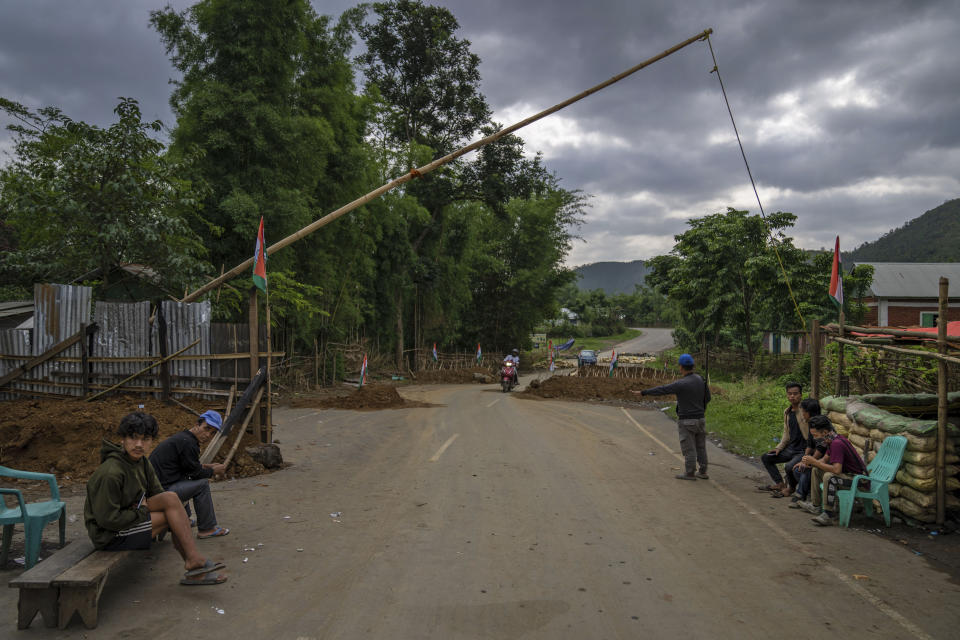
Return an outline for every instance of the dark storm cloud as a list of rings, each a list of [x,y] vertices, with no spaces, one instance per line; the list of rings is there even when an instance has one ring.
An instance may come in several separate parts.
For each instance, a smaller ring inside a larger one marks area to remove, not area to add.
[[[952,51],[960,32],[955,0],[693,0],[603,0],[591,3],[567,0],[440,0],[456,17],[481,60],[482,87],[497,120],[507,125],[580,92],[712,26],[712,44],[765,209],[791,211],[799,217],[793,233],[801,246],[828,246],[837,233],[851,249],[960,194],[960,71]],[[543,151],[547,167],[559,176],[564,187],[592,193],[592,208],[569,262],[645,258],[670,249],[673,235],[687,229],[685,219],[733,207],[758,210],[705,43],[697,43],[520,133],[531,152]],[[174,75],[157,34],[148,28],[148,14],[163,3],[133,0],[108,5],[92,0],[65,2],[43,1],[0,4],[0,95],[32,105],[58,105],[71,116],[100,124],[110,123],[117,95],[139,98],[145,115],[171,124],[168,79]],[[356,3],[339,0],[312,2],[318,13],[336,15]],[[177,0],[174,8],[183,9],[191,3]]]

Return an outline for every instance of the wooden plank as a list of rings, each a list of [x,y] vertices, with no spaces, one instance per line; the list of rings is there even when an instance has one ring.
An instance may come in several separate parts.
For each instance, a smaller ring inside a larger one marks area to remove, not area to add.
[[[30,589],[47,588],[52,580],[87,556],[94,552],[95,548],[89,538],[84,537],[69,543],[62,549],[10,581],[8,586],[12,588]]]
[[[30,370],[52,358],[56,355],[77,343],[88,333],[91,333],[97,330],[97,325],[94,323],[85,327],[72,336],[58,343],[39,356],[35,357],[6,375],[0,378],[0,387],[4,386]]]
[[[51,581],[52,585],[63,587],[87,587],[97,585],[100,578],[111,568],[126,557],[131,551],[94,551],[72,567],[59,575]]]

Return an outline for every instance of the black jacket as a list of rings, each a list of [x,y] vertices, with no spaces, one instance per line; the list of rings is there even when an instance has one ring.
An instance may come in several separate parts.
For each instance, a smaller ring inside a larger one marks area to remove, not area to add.
[[[181,480],[192,480],[212,477],[213,469],[203,467],[200,462],[200,453],[199,440],[187,429],[166,439],[157,446],[150,456],[150,460],[164,489]]]

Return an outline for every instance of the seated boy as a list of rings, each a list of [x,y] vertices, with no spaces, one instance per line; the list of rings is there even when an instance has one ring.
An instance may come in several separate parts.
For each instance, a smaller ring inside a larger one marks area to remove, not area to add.
[[[831,526],[835,517],[837,504],[837,491],[851,486],[854,475],[866,473],[866,466],[861,456],[847,438],[836,433],[833,424],[823,415],[812,417],[809,425],[810,431],[816,438],[824,440],[828,447],[827,452],[823,458],[817,459],[810,455],[805,455],[802,459],[803,464],[813,467],[811,486],[812,502],[803,504],[810,512],[815,512],[819,505],[823,509],[813,520],[814,524],[821,526]]]
[[[181,585],[221,584],[227,577],[216,572],[226,565],[208,560],[199,553],[191,533],[188,517],[180,500],[175,493],[163,491],[147,456],[158,433],[157,421],[149,414],[135,412],[123,417],[117,432],[121,439],[120,446],[104,440],[101,450],[101,464],[88,480],[84,514],[87,531],[96,548],[109,551],[149,549],[153,537],[169,527],[174,545],[184,561],[185,572]]]
[[[789,506],[798,509],[803,508],[803,503],[808,500],[810,489],[812,471],[811,467],[798,461],[792,468],[790,473],[795,479],[795,490]],[[811,455],[816,459],[822,458],[826,452],[827,446],[825,441],[815,439],[811,432],[808,436],[807,445],[803,455]],[[819,402],[813,398],[805,398],[800,402],[801,413],[807,424],[813,416],[821,415],[821,408]]]

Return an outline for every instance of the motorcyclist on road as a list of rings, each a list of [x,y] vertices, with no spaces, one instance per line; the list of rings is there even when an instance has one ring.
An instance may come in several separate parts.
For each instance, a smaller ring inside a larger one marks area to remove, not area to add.
[[[513,372],[514,380],[514,384],[518,384],[518,372],[520,360],[519,355],[519,349],[513,349],[511,353],[504,358],[504,362],[508,361],[514,363]]]

